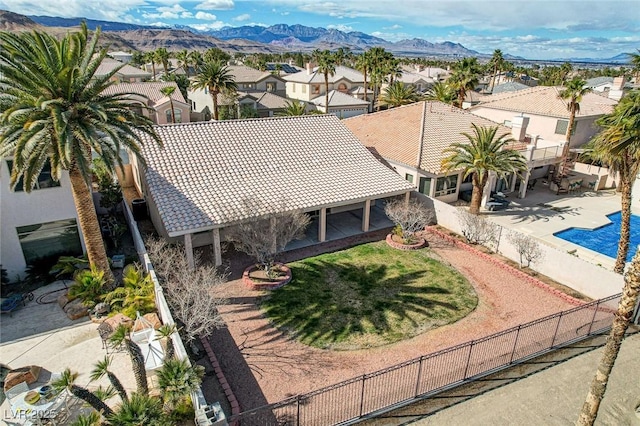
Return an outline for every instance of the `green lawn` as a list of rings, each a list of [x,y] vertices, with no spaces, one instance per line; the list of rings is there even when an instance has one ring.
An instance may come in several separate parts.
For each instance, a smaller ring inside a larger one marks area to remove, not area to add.
[[[400,341],[445,324],[454,322],[469,314],[477,306],[477,296],[471,284],[460,273],[429,256],[429,249],[402,251],[390,247],[384,242],[376,242],[333,253],[321,255],[290,264],[293,276],[292,282],[273,292],[261,302],[261,306],[276,326],[292,334],[303,343],[321,348],[344,350],[373,347]]]

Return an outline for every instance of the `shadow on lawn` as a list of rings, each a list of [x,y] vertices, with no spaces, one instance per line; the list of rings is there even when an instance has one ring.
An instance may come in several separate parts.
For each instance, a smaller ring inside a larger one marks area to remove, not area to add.
[[[358,336],[371,335],[378,339],[376,346],[410,337],[431,327],[457,320],[472,310],[474,306],[459,302],[459,297],[452,297],[452,291],[439,285],[420,285],[428,280],[429,268],[412,271],[402,264],[360,266],[347,262],[337,263],[316,259],[292,266],[294,280],[265,299],[262,304],[267,314],[281,329],[292,332],[304,343],[320,347],[325,347],[351,339],[359,340]]]

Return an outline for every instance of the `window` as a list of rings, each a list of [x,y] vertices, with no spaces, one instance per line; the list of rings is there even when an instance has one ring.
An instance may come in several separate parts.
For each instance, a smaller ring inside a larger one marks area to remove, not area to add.
[[[301,91],[302,93],[306,93],[306,85],[301,85]]]
[[[296,90],[296,84],[294,83],[292,83],[292,92],[294,92],[295,94]]]
[[[439,177],[436,181],[435,196],[441,196],[451,194],[456,192],[457,186],[458,175]]]
[[[312,86],[312,94],[320,94],[320,85],[318,84]]]
[[[405,174],[405,178],[408,182],[413,183],[414,179],[414,178],[413,174],[407,174],[409,173]]]
[[[273,82],[267,82],[266,85],[266,91],[269,92],[275,92],[277,89],[277,83]]]
[[[46,162],[33,188],[35,190],[60,186],[60,182],[53,179],[51,175],[51,168],[49,162]],[[24,178],[20,177],[15,187],[15,192],[20,192],[24,191],[23,179]],[[11,173],[13,162],[12,160],[7,160],[7,165],[10,173]]]
[[[182,122],[181,115],[181,110],[176,108],[174,108],[175,121],[176,123],[180,123]],[[166,119],[167,123],[172,123],[171,109],[167,109],[166,112]]]
[[[471,173],[461,182],[464,183],[472,183],[473,181],[473,173]]]
[[[507,127],[512,128],[512,121],[510,120],[504,120],[503,123],[503,125]]]
[[[338,91],[345,93],[347,91],[347,87],[345,83],[340,83],[338,87]]]
[[[37,259],[54,256],[69,255],[77,256],[82,254],[82,248],[79,236],[77,224],[75,219],[69,219],[53,222],[17,227],[17,232],[26,263],[31,264]]]
[[[566,135],[568,124],[568,120],[557,120],[557,122],[555,130],[555,134]],[[575,121],[571,132],[571,136],[575,134],[577,125],[577,121]]]
[[[423,194],[426,195],[430,195],[430,193],[431,179],[429,178],[424,177],[420,177],[418,191]]]

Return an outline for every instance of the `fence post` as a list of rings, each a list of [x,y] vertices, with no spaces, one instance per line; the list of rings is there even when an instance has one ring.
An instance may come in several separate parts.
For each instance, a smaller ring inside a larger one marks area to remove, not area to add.
[[[519,336],[521,328],[521,324],[519,324],[517,330],[516,338],[515,339],[513,348],[511,356],[509,363],[510,365],[513,361],[514,357],[517,346]]]
[[[420,357],[419,363],[419,367],[416,384],[415,391],[415,397],[417,397],[419,393],[420,382],[422,374],[423,364],[424,355]]]
[[[595,320],[595,318],[599,308],[600,300],[598,299],[595,307],[594,312],[589,328],[587,335],[588,337],[591,333],[593,324]]]
[[[473,350],[473,347],[475,342],[473,339],[470,343],[469,348],[470,346],[469,353],[467,359],[466,365],[464,373],[463,380],[466,380],[467,378],[468,371],[470,362],[471,355]]]
[[[361,399],[360,406],[360,412],[359,417],[362,417],[363,413],[364,399],[365,387],[366,375],[365,373],[362,377]]]
[[[561,311],[559,317],[558,315],[558,320],[554,334],[550,347],[551,349],[554,345],[555,341],[560,324],[562,320],[563,312],[564,311]]]
[[[297,417],[296,422],[297,426],[300,426],[300,395],[298,394],[296,398],[297,404]]]

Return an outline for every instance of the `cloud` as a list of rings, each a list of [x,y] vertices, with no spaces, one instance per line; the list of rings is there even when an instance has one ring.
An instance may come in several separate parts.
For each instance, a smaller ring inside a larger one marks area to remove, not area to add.
[[[251,17],[251,15],[249,14],[242,14],[232,19],[235,21],[236,21],[240,22],[249,20]]]
[[[210,20],[214,21],[217,20],[217,16],[213,14],[205,12],[199,11],[195,14],[195,18],[199,20]]]
[[[409,34],[400,32],[396,33],[388,32],[381,32],[377,31],[370,34],[374,36],[375,37],[381,38],[388,41],[395,42],[406,39],[411,39],[416,37]]]
[[[402,27],[401,25],[395,24],[394,25],[387,27],[383,27],[384,30],[394,30],[401,29]]]
[[[162,6],[155,9],[156,13],[143,13],[142,16],[147,19],[185,19],[192,18],[193,14],[189,11],[178,4],[174,4],[173,6]]]
[[[220,29],[229,25],[221,21],[215,21],[215,22],[203,24],[189,24],[189,26],[199,31],[219,30]]]
[[[230,10],[234,8],[234,0],[207,0],[195,6],[195,9],[200,10]]]
[[[331,29],[335,29],[344,32],[350,32],[355,30],[350,26],[341,24],[336,24],[338,25],[330,24],[332,25],[327,25],[327,27],[325,28]]]
[[[82,0],[64,0],[63,2],[34,0],[0,0],[0,9],[7,10],[17,13],[29,15],[34,15],[57,16],[70,18],[73,17],[84,17],[92,19],[96,19],[114,21],[123,21],[130,11],[147,4],[146,0],[111,0],[102,2]]]

